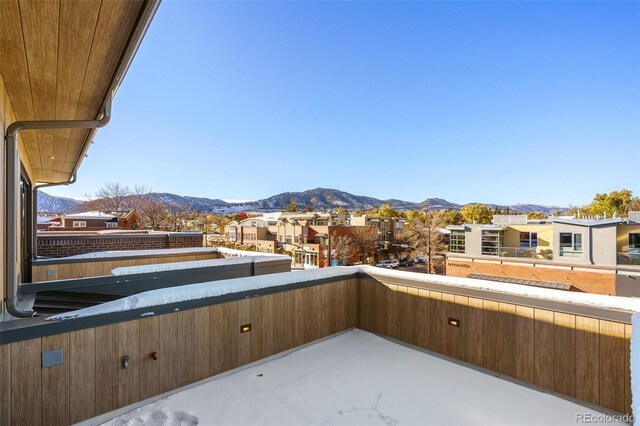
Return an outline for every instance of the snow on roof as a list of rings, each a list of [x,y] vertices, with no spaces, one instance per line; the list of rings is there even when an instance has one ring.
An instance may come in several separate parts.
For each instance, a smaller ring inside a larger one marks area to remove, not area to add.
[[[82,309],[48,317],[49,320],[60,320],[92,316],[114,312],[121,312],[129,310],[173,303],[219,296],[228,294],[281,286],[321,279],[339,277],[352,274],[354,270],[348,267],[335,267],[329,268],[315,269],[293,274],[289,272],[247,277],[179,286],[153,290]]]
[[[279,219],[282,214],[282,212],[272,212],[270,213],[264,213],[262,216],[263,219],[271,222],[276,221]]]
[[[195,261],[177,262],[124,267],[116,268],[112,270],[112,275],[120,276],[147,273],[162,272],[179,270],[231,265],[247,263],[256,263],[277,260],[283,260],[292,261],[289,256],[273,254],[262,256],[258,255],[254,256],[237,257],[233,257],[217,259],[211,259]]]
[[[116,216],[99,211],[91,211],[66,215],[65,214],[65,219],[112,219],[116,217]]]
[[[188,388],[157,399],[153,402],[109,420],[105,426],[150,424],[213,425],[251,425],[258,424],[281,425],[381,425],[392,426],[405,424],[462,425],[472,424],[515,425],[552,425],[575,424],[578,415],[604,419],[601,424],[612,424],[613,418],[575,402],[501,378],[437,356],[396,343],[362,330],[354,329],[322,341],[274,356],[226,374],[213,377]],[[110,419],[108,413],[98,421]]]
[[[54,218],[51,216],[44,216],[38,215],[37,218],[37,223],[48,223]]]
[[[619,218],[599,219],[579,219],[563,218],[551,217],[550,220],[555,223],[566,224],[591,227],[596,226],[609,225],[621,223],[623,219]]]
[[[148,291],[98,305],[53,316],[48,318],[58,320],[98,315],[113,312],[120,312],[133,309],[219,296],[228,294],[331,278],[336,278],[350,276],[357,272],[367,273],[376,278],[385,277],[449,286],[454,293],[456,287],[488,291],[590,307],[609,308],[633,313],[640,311],[640,298],[621,297],[570,292],[476,279],[399,271],[363,265],[351,267],[336,267],[313,269],[293,273],[289,272],[200,283]],[[243,252],[250,255],[255,252]]]
[[[60,258],[56,258],[61,260],[84,259],[96,259],[118,257],[156,256],[161,255],[183,254],[196,253],[214,253],[219,252],[218,248],[212,248],[195,247],[191,248],[158,249],[148,250],[130,250],[112,251],[94,252]]]

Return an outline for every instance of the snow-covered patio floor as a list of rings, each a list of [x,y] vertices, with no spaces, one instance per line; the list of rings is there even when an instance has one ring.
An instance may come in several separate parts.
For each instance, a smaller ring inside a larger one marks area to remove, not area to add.
[[[576,421],[579,414],[598,416],[602,413],[562,398],[523,386],[441,358],[390,341],[370,333],[356,329],[268,360],[231,373],[212,378],[201,384],[181,391],[110,420],[106,425],[254,425],[258,424],[279,425],[452,425],[473,424],[496,425],[516,424],[527,425],[569,425],[583,422]]]

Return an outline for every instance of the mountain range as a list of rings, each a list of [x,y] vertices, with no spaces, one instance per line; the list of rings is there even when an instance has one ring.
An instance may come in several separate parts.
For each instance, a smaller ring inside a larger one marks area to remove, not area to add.
[[[284,210],[290,202],[295,202],[301,209],[308,206],[315,210],[324,210],[340,208],[351,210],[366,210],[379,207],[383,204],[388,204],[396,210],[409,210],[422,209],[428,206],[433,209],[441,210],[448,209],[458,210],[464,205],[450,202],[440,198],[428,198],[421,202],[413,202],[394,199],[381,200],[376,198],[351,194],[340,190],[323,188],[316,188],[301,192],[288,192],[275,195],[261,200],[241,203],[232,203],[221,200],[202,197],[183,196],[170,193],[151,193],[153,197],[169,203],[182,205],[201,213],[233,213],[243,211],[277,211]],[[40,190],[38,196],[38,212],[63,213],[82,211],[84,202],[69,198],[52,196]],[[553,212],[567,210],[563,207],[550,205],[526,204],[502,205],[478,202],[489,206],[504,209],[508,207],[510,211],[523,213],[537,211],[548,214]]]

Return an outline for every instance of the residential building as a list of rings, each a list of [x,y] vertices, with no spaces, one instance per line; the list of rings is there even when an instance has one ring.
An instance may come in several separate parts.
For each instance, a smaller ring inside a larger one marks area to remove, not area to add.
[[[357,216],[351,215],[350,220],[350,224],[356,226],[375,226],[378,232],[378,241],[381,243],[390,243],[392,244],[402,240],[404,227],[404,220],[399,218],[388,218],[372,216],[364,214],[365,215]]]
[[[248,223],[243,223],[234,221],[225,226],[225,236],[227,240],[235,245],[241,246],[256,247],[257,242],[260,240],[267,240],[268,229],[263,226],[252,225]]]
[[[526,280],[528,285],[545,286],[562,284],[564,289],[591,293],[629,295],[640,295],[640,288],[635,282],[640,274],[640,258],[637,247],[640,234],[640,225],[620,218],[591,218],[551,217],[546,220],[528,220],[526,215],[496,215],[491,225],[471,224],[448,226],[450,240],[446,271],[447,275],[460,276],[482,276],[487,279],[502,280],[507,279]]]
[[[65,215],[61,216],[61,226],[50,226],[47,230],[64,231],[72,230],[77,231],[95,231],[108,229],[133,230],[140,228],[140,218],[135,209],[123,212],[92,211]]]

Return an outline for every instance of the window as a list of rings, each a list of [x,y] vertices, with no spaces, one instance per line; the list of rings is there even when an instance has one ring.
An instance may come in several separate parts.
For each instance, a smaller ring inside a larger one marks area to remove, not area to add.
[[[570,256],[582,255],[582,233],[560,233],[560,256]]]
[[[304,267],[307,268],[316,268],[319,266],[318,263],[318,253],[316,252],[306,252],[305,255]]]
[[[638,248],[640,248],[640,233],[630,233],[629,236],[629,249]]]
[[[455,253],[465,253],[465,231],[459,230],[452,230],[450,236],[450,252]]]
[[[290,236],[286,236],[286,239],[285,240],[287,244],[291,244],[292,242],[292,237]]]
[[[116,228],[118,227],[118,223],[116,222],[106,222],[106,228]]]
[[[21,256],[21,278],[22,282],[31,282],[31,269],[32,245],[32,237],[34,230],[32,224],[33,213],[32,198],[32,186],[24,171],[20,179],[20,213],[19,220]]]
[[[524,248],[537,247],[538,245],[538,236],[537,232],[520,232],[520,242],[519,246],[520,248]]]
[[[73,221],[73,228],[85,228],[86,226],[86,221]]]
[[[481,253],[483,255],[489,255],[498,256],[500,252],[502,245],[502,232],[497,230],[482,230]]]

